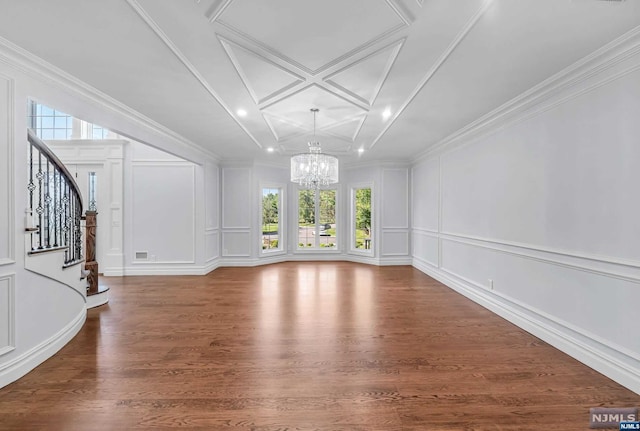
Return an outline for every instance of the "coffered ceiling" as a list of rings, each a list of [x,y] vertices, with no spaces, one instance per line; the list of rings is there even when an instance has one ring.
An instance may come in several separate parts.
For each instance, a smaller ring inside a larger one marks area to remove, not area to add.
[[[640,26],[640,1],[567,0],[335,0],[112,0],[108,1],[64,0],[0,0],[0,36],[116,99],[222,159],[265,159],[285,161],[289,154],[305,151],[314,129],[311,108],[318,108],[317,134],[324,150],[348,160],[409,160],[608,43]],[[116,130],[118,124],[103,124]]]

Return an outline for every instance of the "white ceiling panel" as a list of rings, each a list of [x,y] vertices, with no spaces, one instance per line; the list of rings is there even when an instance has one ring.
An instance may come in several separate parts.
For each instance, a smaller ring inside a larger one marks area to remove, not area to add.
[[[640,1],[554,0],[326,0],[314,2],[297,0],[116,0],[105,2],[78,0],[0,0],[0,36],[103,92],[221,158],[235,160],[268,158],[286,163],[288,153],[304,151],[314,129],[310,108],[318,108],[317,133],[324,149],[351,160],[409,160],[627,32],[640,26]],[[278,149],[274,155],[265,151],[269,146]],[[103,124],[117,131],[117,124]],[[356,151],[361,148],[367,150],[360,157]]]

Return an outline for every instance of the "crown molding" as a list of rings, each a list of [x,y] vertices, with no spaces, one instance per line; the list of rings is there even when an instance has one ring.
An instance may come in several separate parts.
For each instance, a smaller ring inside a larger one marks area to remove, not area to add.
[[[0,37],[0,62],[4,63],[12,68],[38,80],[56,86],[64,91],[69,92],[105,109],[125,117],[138,125],[166,138],[184,149],[219,161],[219,156],[215,153],[205,149],[192,141],[108,95],[79,79],[4,38]]]
[[[627,68],[604,79],[590,84],[583,88],[575,88],[580,84],[618,65],[632,57],[640,54],[640,25],[581,59],[492,111],[446,137],[417,156],[415,161],[418,162],[437,154],[479,138],[497,130],[532,117],[553,108],[593,89],[606,84],[636,70],[640,69],[640,64]],[[569,95],[555,101],[545,104],[553,95],[572,88],[576,90]]]

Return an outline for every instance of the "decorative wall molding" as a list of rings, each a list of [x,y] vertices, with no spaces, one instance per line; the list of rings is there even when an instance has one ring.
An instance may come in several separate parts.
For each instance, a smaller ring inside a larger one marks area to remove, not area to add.
[[[195,219],[197,212],[197,199],[196,192],[197,188],[196,179],[196,166],[194,163],[185,161],[145,160],[131,161],[131,178],[130,176],[131,186],[130,195],[127,205],[131,206],[131,209],[128,223],[133,227],[133,221],[131,213],[133,213],[133,203],[136,199],[134,192],[135,174],[136,168],[153,167],[157,167],[164,168],[169,167],[178,168],[188,168],[191,185],[191,207],[190,209],[193,219],[191,235],[191,255],[189,259],[179,260],[164,260],[146,261],[132,260],[124,265],[146,266],[161,265],[194,265],[196,262],[197,251],[196,232],[196,224]],[[125,275],[133,275],[131,271],[132,266],[124,269]],[[134,247],[133,242],[133,236],[129,239],[131,247]]]
[[[222,232],[222,257],[225,258],[229,257],[233,258],[240,257],[252,257],[252,249],[255,247],[252,247],[252,233],[251,229],[224,229]],[[237,252],[229,251],[228,246],[228,242],[229,238],[234,235],[237,237],[241,235],[241,236],[245,237],[246,245],[244,252]]]
[[[4,217],[0,217],[0,221],[5,219],[6,226],[0,226],[0,230],[6,228],[6,250],[0,250],[0,266],[9,265],[15,263],[15,251],[16,247],[15,236],[16,230],[15,215],[16,211],[15,204],[15,176],[14,172],[15,136],[14,126],[15,94],[15,81],[10,77],[0,74],[0,85],[5,86],[0,91],[0,101],[6,110],[6,118],[0,119],[0,134],[4,128],[6,141],[4,146],[0,136],[0,174],[5,175],[5,188],[4,192],[6,199],[6,205],[2,211],[5,212]]]
[[[438,231],[424,228],[415,228],[415,227],[411,230],[415,233],[429,236],[438,238],[440,235]]]
[[[470,299],[545,341],[562,351],[570,355],[635,392],[640,393],[640,356],[636,353],[615,345],[594,335],[533,308],[518,302],[506,296],[492,292],[477,284],[444,270],[436,268],[430,265],[425,265],[423,261],[414,259],[413,266]]]
[[[435,154],[439,154],[458,146],[470,143],[497,130],[526,120],[541,114],[570,100],[616,80],[639,69],[640,64],[635,64],[602,79],[596,82],[587,83],[588,80],[627,61],[640,54],[640,25],[630,31],[561,71],[464,127],[453,133],[426,150],[415,159],[417,163]],[[573,92],[560,99],[553,97],[565,91]],[[580,84],[588,84],[581,88]]]
[[[205,231],[207,232],[217,230],[220,228],[220,172],[219,168],[216,164],[206,163],[206,167],[204,188],[205,198]]]
[[[252,184],[252,176],[253,172],[251,167],[222,167],[222,183],[221,187],[222,193],[221,200],[222,228],[225,230],[231,229],[232,230],[249,230],[252,228],[250,217],[245,222],[232,224],[228,218],[234,218],[233,214],[227,214],[227,210],[231,208],[227,204],[228,199],[237,199],[239,196],[228,196],[229,194],[235,192],[226,185],[229,181],[238,183],[234,180],[236,179],[230,180],[226,177],[233,173],[237,173],[238,177],[246,179],[246,183],[241,185],[245,185],[243,192],[246,193],[245,200],[240,199],[236,201],[241,204],[249,203],[251,206],[253,190]]]
[[[450,241],[488,249],[529,259],[601,275],[618,278],[623,280],[640,283],[640,272],[635,270],[636,274],[621,272],[619,268],[632,268],[640,270],[640,263],[599,256],[570,252],[563,250],[520,243],[485,238],[469,235],[457,234],[445,232],[437,236],[444,241]],[[600,264],[606,268],[590,266],[590,261]],[[558,259],[562,257],[571,258],[565,261]],[[608,269],[605,267],[613,267]]]
[[[440,236],[436,233],[425,231],[414,230],[412,231],[411,242],[411,254],[414,259],[418,259],[425,263],[426,263],[435,267],[439,267],[442,259],[441,256],[441,241]],[[429,251],[431,248],[432,253],[435,249],[435,255],[429,260]],[[435,247],[429,245],[429,241],[435,242]]]
[[[0,328],[7,331],[4,333],[0,333],[0,356],[7,354],[15,349],[15,322],[16,314],[15,291],[15,273],[0,275],[0,319],[5,321],[0,323]]]
[[[404,191],[404,199],[407,205],[403,208],[404,212],[403,223],[399,225],[388,225],[382,216],[382,230],[397,229],[403,229],[407,230],[410,228],[409,203],[411,202],[410,195],[409,170],[405,168],[382,168],[381,190],[383,195],[387,192],[386,187],[387,179],[385,174],[388,172],[400,172],[404,174],[404,187],[400,188]],[[397,187],[392,187],[396,190],[397,190]]]
[[[71,340],[81,329],[86,319],[86,308],[84,302],[80,312],[63,328],[51,337],[35,346],[17,357],[1,365],[0,366],[0,387],[3,387],[25,375],[30,371],[52,356]]]
[[[219,249],[220,233],[218,229],[205,229],[205,263],[209,263],[219,258],[220,256]],[[214,250],[209,250],[209,244],[211,244]]]
[[[381,232],[382,245],[381,249],[381,258],[385,258],[391,256],[410,256],[409,237],[409,229],[391,229],[383,228]],[[397,250],[387,251],[392,237],[400,238],[399,247],[397,243]]]
[[[90,103],[128,119],[139,126],[166,138],[179,148],[187,149],[189,153],[193,153],[214,159],[220,160],[216,154],[206,150],[188,139],[144,115],[82,81],[47,62],[0,36],[0,62],[5,64],[37,80],[51,84],[67,92],[74,94]],[[188,159],[194,159],[193,155],[184,157]]]

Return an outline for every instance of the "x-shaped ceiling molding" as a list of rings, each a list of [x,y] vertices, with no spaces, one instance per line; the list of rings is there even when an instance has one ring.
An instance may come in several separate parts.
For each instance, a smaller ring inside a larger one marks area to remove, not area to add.
[[[322,0],[309,15],[309,3],[292,0],[220,0],[212,5],[205,13],[210,21],[218,26],[217,37],[276,140],[284,151],[296,151],[300,148],[287,148],[289,141],[313,131],[312,118],[307,110],[312,107],[320,109],[317,119],[318,132],[338,138],[347,144],[338,151],[349,151],[394,64],[405,39],[388,41],[394,33],[410,24],[413,18],[395,0]],[[349,28],[339,25],[333,17],[337,12],[354,24]],[[302,43],[294,37],[283,38],[282,34],[292,35],[299,34],[304,35]],[[291,14],[292,20],[281,16],[283,9]],[[273,22],[279,22],[278,31],[273,32]],[[364,7],[369,13],[361,13]]]

